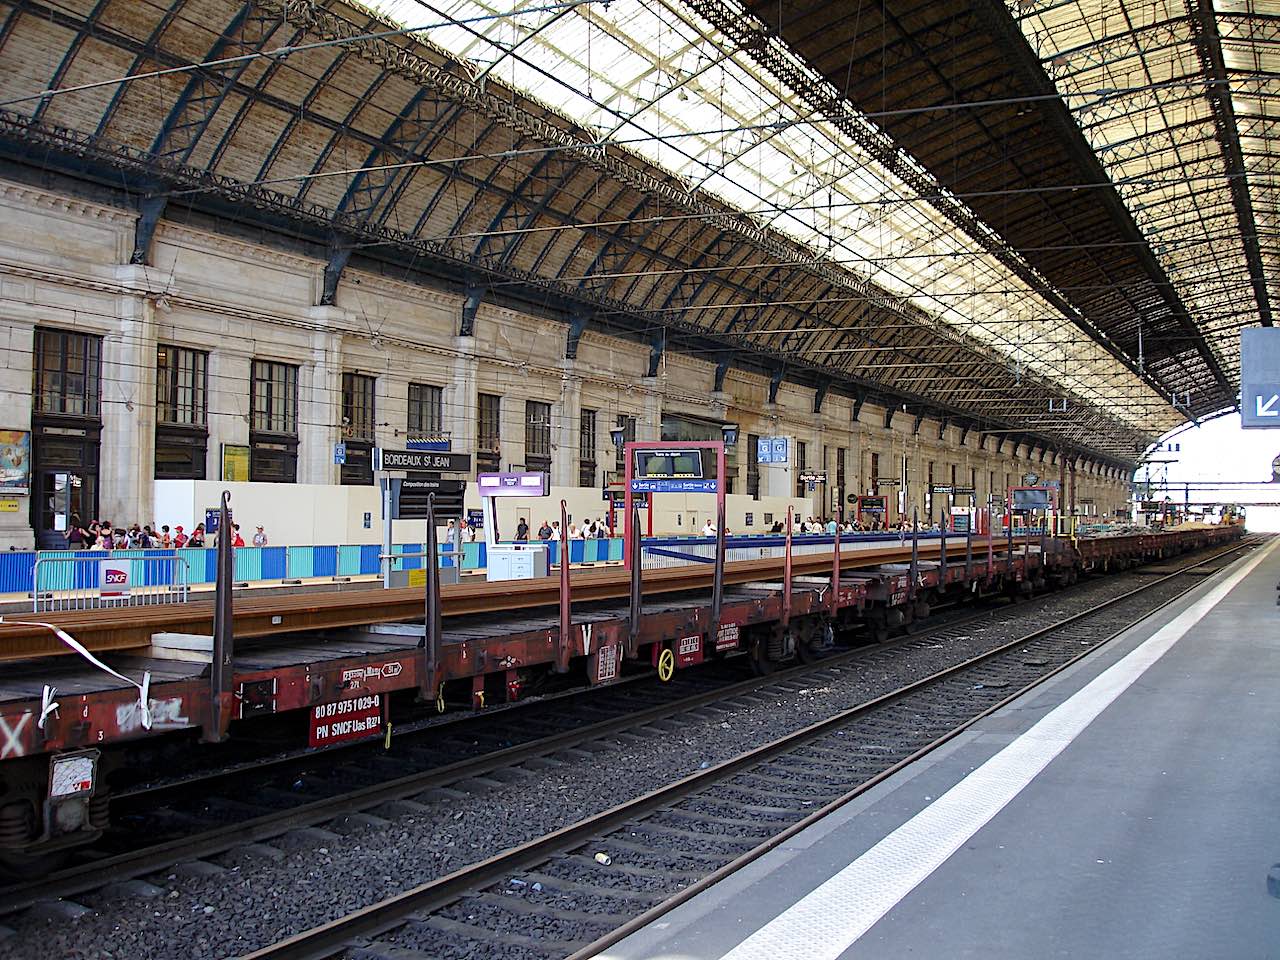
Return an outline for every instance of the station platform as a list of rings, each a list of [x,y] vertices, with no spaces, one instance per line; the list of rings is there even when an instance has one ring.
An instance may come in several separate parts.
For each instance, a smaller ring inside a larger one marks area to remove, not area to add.
[[[1280,900],[1268,894],[1268,873],[1280,860],[1277,799],[1280,795],[1280,607],[1280,537],[1046,683],[728,878],[601,954],[611,960],[836,960],[939,957],[1280,958]]]

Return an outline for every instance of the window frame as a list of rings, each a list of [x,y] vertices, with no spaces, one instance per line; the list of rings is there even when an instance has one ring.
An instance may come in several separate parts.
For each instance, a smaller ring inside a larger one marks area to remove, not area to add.
[[[406,429],[410,436],[439,437],[444,435],[443,422],[443,387],[427,383],[411,382],[408,386],[408,399]],[[430,425],[430,420],[434,420],[435,426]]]
[[[157,424],[207,430],[208,420],[208,368],[209,352],[173,344],[159,344],[157,348],[156,395]],[[190,402],[184,405],[177,399],[185,389],[190,395]],[[184,374],[190,374],[191,383],[185,387],[180,381]],[[188,418],[181,418],[177,412],[182,409],[188,409],[192,412]]]
[[[343,422],[341,432],[343,440],[373,444],[375,442],[377,425],[376,406],[377,377],[356,372],[343,372],[341,380],[341,405]]]
[[[250,482],[296,483],[299,439],[299,413],[300,365],[280,361],[254,358],[251,363],[250,388]],[[278,406],[281,411],[280,417],[275,419],[274,410]],[[264,386],[261,405],[259,384]]]
[[[549,471],[552,457],[552,406],[550,402],[535,400],[526,400],[524,404],[525,450],[525,466],[528,471]]]
[[[281,361],[255,359],[251,363],[251,397],[250,412],[251,434],[267,434],[275,436],[297,438],[299,434],[299,396],[300,366]],[[276,391],[282,390],[284,395],[281,401],[282,413],[279,419],[275,419]],[[260,383],[267,388],[263,397],[263,409],[259,409],[259,388]]]
[[[496,472],[500,470],[501,458],[501,418],[502,396],[497,394],[477,393],[476,434],[476,463],[478,472]],[[492,410],[486,410],[486,406],[491,406]]]
[[[759,500],[760,492],[760,482],[759,445],[760,435],[748,434],[747,441],[748,445],[746,471],[746,494]]]
[[[624,476],[625,466],[625,444],[635,442],[638,420],[637,416],[626,414],[616,414],[615,427],[623,429],[623,444],[615,448],[615,471],[620,478]]]
[[[37,327],[34,332],[33,354],[32,405],[34,415],[70,417],[101,422],[103,336],[50,327]],[[68,379],[77,376],[84,382],[81,391],[67,390]],[[58,342],[57,351],[51,353],[47,348],[55,337]],[[77,358],[81,369],[77,372],[68,368]],[[71,348],[74,343],[82,347],[78,356]],[[59,362],[55,368],[46,361],[56,357]],[[58,384],[56,392],[50,388],[50,378]],[[47,398],[56,401],[50,405]]]
[[[598,411],[590,408],[581,408],[579,416],[579,485],[586,488],[595,488],[598,476],[598,463],[597,458],[598,434],[597,429]]]

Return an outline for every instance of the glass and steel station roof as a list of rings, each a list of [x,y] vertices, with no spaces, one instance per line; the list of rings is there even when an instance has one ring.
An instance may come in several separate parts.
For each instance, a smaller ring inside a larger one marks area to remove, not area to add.
[[[440,263],[490,289],[528,290],[574,314],[727,364],[769,371],[936,417],[1126,464],[1161,431],[1236,404],[1238,328],[1271,321],[1275,242],[1270,111],[1275,91],[1275,4],[1027,0],[922,0],[837,4],[819,0],[611,0],[285,2],[62,0],[57,5],[0,3],[0,136],[10,156],[34,145],[84,173],[85,157],[148,183],[168,183],[182,204],[236,204],[319,231],[331,245]],[[79,89],[105,73],[133,81]]]

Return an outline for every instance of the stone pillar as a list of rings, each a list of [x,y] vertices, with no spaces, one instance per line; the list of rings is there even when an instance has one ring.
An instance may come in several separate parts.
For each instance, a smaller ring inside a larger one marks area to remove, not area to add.
[[[34,344],[33,326],[29,322],[0,320],[0,334],[9,348],[4,365],[0,367],[0,388],[5,398],[5,414],[0,420],[0,428],[30,432],[32,416],[33,366]],[[18,500],[18,512],[0,512],[0,549],[11,547],[30,549],[34,547],[31,507],[34,496],[34,490],[27,496],[5,497]],[[28,459],[29,480],[33,486],[35,479]]]
[[[662,379],[657,377],[642,377],[640,382],[645,391],[643,398],[643,412],[637,424],[636,441],[653,442],[661,441],[662,414],[662,393],[664,386]]]
[[[206,465],[206,477],[211,480],[222,480],[222,448],[224,444],[248,446],[252,412],[251,384],[252,356],[247,352],[228,347],[210,351],[208,366],[208,457]],[[168,521],[156,517],[157,522],[164,523]]]
[[[99,485],[99,515],[118,527],[151,522],[154,504],[157,334],[154,303],[143,290],[122,295],[118,302],[116,328],[104,338],[102,365],[102,421]],[[145,288],[146,277],[141,267],[128,266],[117,268],[117,278],[126,283]]]
[[[339,477],[339,467],[333,463],[333,444],[341,438],[341,415],[342,334],[329,330],[318,330],[311,335],[311,363],[303,365],[299,373],[299,422],[298,483],[337,484]],[[335,306],[315,306],[308,311],[312,320],[325,325],[340,328],[346,312]]]
[[[478,428],[478,395],[477,380],[479,364],[475,354],[475,337],[459,336],[454,338],[453,345],[458,354],[453,362],[451,383],[445,388],[443,395],[444,417],[444,429],[450,433],[452,451],[472,454],[474,469]]]
[[[579,477],[579,430],[581,403],[581,382],[574,372],[576,361],[569,359],[560,359],[561,387],[559,400],[552,405],[552,418],[554,426],[552,440],[553,447],[551,481],[553,485],[566,486],[577,486]],[[602,428],[598,421],[597,432]]]

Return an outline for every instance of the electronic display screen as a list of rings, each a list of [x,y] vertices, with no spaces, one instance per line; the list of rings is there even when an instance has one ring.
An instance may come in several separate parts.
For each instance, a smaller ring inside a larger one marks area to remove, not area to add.
[[[1012,499],[1012,509],[1016,511],[1024,511],[1047,510],[1051,509],[1051,494],[1048,489],[1038,488],[1015,488],[1011,491]]]
[[[702,479],[704,476],[701,450],[697,449],[685,450],[634,450],[634,469],[633,478],[638,479]]]
[[[861,512],[868,513],[882,513],[886,512],[886,497],[872,497],[868,496],[859,498],[859,508]]]

